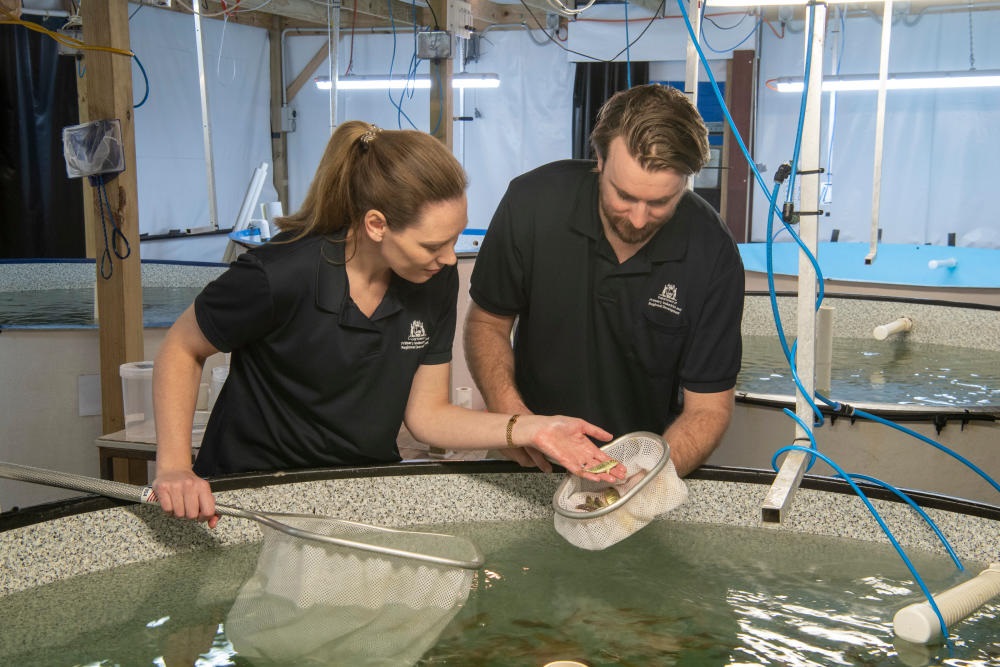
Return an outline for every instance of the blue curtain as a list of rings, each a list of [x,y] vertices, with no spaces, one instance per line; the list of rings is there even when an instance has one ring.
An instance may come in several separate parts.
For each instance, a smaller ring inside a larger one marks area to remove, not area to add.
[[[74,57],[59,55],[56,42],[49,37],[16,25],[2,25],[0,29],[0,217],[0,258],[81,258],[85,256],[82,183],[67,176],[62,152],[61,127],[78,124],[77,63]],[[53,31],[61,27],[62,20],[51,19],[41,24]]]

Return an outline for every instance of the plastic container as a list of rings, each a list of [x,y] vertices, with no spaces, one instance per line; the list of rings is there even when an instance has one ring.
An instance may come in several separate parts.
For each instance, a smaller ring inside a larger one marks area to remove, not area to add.
[[[259,241],[263,243],[269,241],[271,236],[270,225],[266,219],[253,219],[250,224],[258,229]]]
[[[120,373],[122,380],[123,404],[125,419],[125,429],[126,437],[131,440],[142,440],[155,441],[155,420],[153,406],[153,361],[140,361],[127,363],[120,365]]]
[[[224,364],[213,368],[211,372],[211,382],[209,391],[208,410],[212,409],[217,399],[228,376],[229,370],[229,364]]]

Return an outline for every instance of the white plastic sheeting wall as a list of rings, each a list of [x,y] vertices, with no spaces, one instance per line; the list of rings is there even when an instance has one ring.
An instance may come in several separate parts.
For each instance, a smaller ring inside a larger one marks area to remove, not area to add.
[[[131,45],[149,77],[149,97],[134,111],[140,233],[156,235],[174,230],[209,226],[210,216],[198,66],[193,15],[129,6],[135,13],[129,24]],[[264,161],[271,167],[269,56],[267,31],[219,20],[203,19],[206,77],[210,115],[218,226],[229,229],[235,222],[254,169]],[[141,243],[141,258],[193,261],[221,261],[227,239],[223,236],[198,236]],[[133,97],[139,103],[145,91],[141,72],[133,60]],[[271,201],[277,198],[269,176],[259,201]]]
[[[550,43],[539,45],[526,30],[491,30],[483,37],[479,60],[468,64],[467,71],[497,73],[501,82],[498,89],[454,91],[455,116],[472,116],[475,120],[455,123],[452,147],[469,175],[469,228],[485,228],[511,177],[548,161],[571,157],[571,111],[574,69],[562,50]],[[288,135],[290,209],[294,210],[303,200],[330,133],[330,93],[307,84],[289,104],[296,110],[296,131]],[[428,89],[407,93],[383,91],[341,91],[336,98],[337,122],[364,120],[388,129],[418,129],[429,132],[439,120],[430,118]],[[414,48],[412,31],[395,35],[356,35],[353,46],[353,74],[383,75],[392,74],[406,74]],[[306,36],[288,38],[285,52],[288,78],[293,78],[325,42],[326,37]],[[344,73],[350,58],[350,36],[344,36],[338,54],[340,73]],[[416,73],[427,76],[428,63],[422,60]],[[325,61],[317,70],[318,77],[326,74],[328,65]]]
[[[957,245],[1000,248],[1000,225],[996,214],[995,161],[1000,149],[1000,89],[887,91],[879,219],[883,243],[947,245],[949,233],[955,233]],[[868,242],[871,230],[876,106],[876,92],[837,93],[836,98],[832,163],[829,159],[830,93],[824,94],[821,148],[822,166],[831,166],[832,200],[821,207],[830,214],[820,220],[820,240],[828,240],[833,229],[839,229],[839,241]],[[782,76],[803,76],[804,22],[794,22],[781,40],[769,28],[762,31],[755,161],[766,166],[765,181],[771,187],[776,166],[791,159],[801,96],[769,90],[764,82]],[[889,73],[904,72],[967,70],[970,66],[970,14],[966,10],[897,19],[892,28]],[[844,43],[840,69],[841,74],[878,74],[881,33],[880,14],[848,18],[842,24],[832,8],[827,32],[824,73],[836,72],[838,39]],[[1000,42],[992,37],[1000,33],[1000,11],[976,11],[971,15],[972,45],[976,69],[1000,69]],[[755,191],[752,241],[765,241],[767,204],[758,187]],[[789,241],[787,233],[777,239]]]
[[[949,232],[956,234],[958,244],[1000,248],[1000,230],[992,203],[992,158],[1000,152],[1000,88],[995,90],[891,92],[888,97],[880,222],[885,243],[946,243]],[[485,228],[510,178],[539,164],[571,156],[571,111],[575,56],[544,39],[540,31],[487,30],[480,57],[467,70],[499,73],[501,88],[456,94],[455,115],[476,117],[455,127],[454,148],[470,176],[470,228]],[[151,98],[136,111],[136,125],[141,232],[155,234],[209,223],[193,20],[192,16],[144,8],[131,20],[132,44],[150,76]],[[229,227],[235,219],[255,165],[270,160],[267,35],[264,30],[206,19],[204,26],[220,227]],[[871,218],[875,93],[838,94],[831,178],[834,196],[821,223],[822,240],[838,228],[841,241],[868,240]],[[802,21],[789,23],[782,39],[767,25],[759,26],[760,82],[754,156],[768,184],[778,164],[791,159],[799,96],[771,92],[763,82],[774,77],[801,75],[804,36]],[[890,71],[967,69],[970,57],[969,13],[957,12],[914,15],[893,25]],[[289,212],[301,203],[330,133],[330,96],[308,84],[288,104],[297,114],[296,130],[288,134]],[[412,127],[430,131],[428,90],[402,97],[403,116],[393,105],[387,92],[342,92],[337,97],[337,121],[362,118],[387,128]],[[357,34],[353,44],[353,73],[386,75],[394,51],[393,74],[407,73],[414,48],[413,32],[402,30],[395,35]],[[683,23],[676,17],[658,21],[630,51],[631,58],[650,57],[653,79],[682,79]],[[881,24],[870,15],[847,19],[842,27],[831,10],[830,27],[845,39],[841,73],[877,72]],[[614,16],[590,12],[570,25],[568,45],[582,54],[613,56],[625,43],[624,27]],[[219,261],[225,237],[142,243],[142,257]],[[971,18],[976,69],[1000,68],[999,11],[976,11]],[[286,38],[286,86],[325,43],[325,35]],[[714,47],[731,46],[746,34],[747,23],[726,32],[707,22],[704,31]],[[755,188],[753,240],[763,240],[767,204]],[[351,55],[350,37],[345,29],[337,55],[342,75]],[[716,78],[722,82],[726,55],[708,49]],[[827,38],[826,72],[834,71],[833,34]],[[276,198],[269,177],[260,201]],[[645,23],[630,22],[630,39],[637,38]],[[136,100],[142,96],[141,74],[134,68]],[[827,136],[823,136],[822,162],[827,165]],[[728,16],[720,25],[735,26],[739,17]],[[822,126],[826,133],[829,107],[825,104]],[[752,37],[739,48],[759,48]],[[427,74],[427,62],[421,62],[417,72]],[[642,19],[635,7],[629,17]]]

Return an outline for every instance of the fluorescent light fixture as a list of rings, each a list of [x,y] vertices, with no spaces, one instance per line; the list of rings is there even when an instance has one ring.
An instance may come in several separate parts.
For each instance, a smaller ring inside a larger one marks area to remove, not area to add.
[[[402,76],[349,75],[338,79],[338,90],[391,90],[414,89],[429,89],[431,85],[431,79],[425,75],[410,78]],[[497,88],[500,84],[499,75],[488,73],[484,74],[476,73],[457,73],[452,76],[452,85],[453,89],[478,88]],[[329,77],[322,76],[314,79],[316,87],[321,90],[328,90],[333,87]]]
[[[968,71],[909,73],[889,75],[885,85],[888,90],[947,89],[994,87],[1000,86],[1000,70],[970,70]],[[879,80],[877,75],[842,75],[824,77],[822,87],[823,92],[844,91],[869,91],[878,89]],[[781,77],[773,81],[774,88],[779,92],[803,92],[803,82],[801,78]]]
[[[813,0],[706,0],[705,4],[707,8],[741,8],[752,7],[775,6],[787,7],[804,6],[811,3]],[[825,4],[844,4],[857,1],[855,0],[827,0]],[[882,4],[880,1],[874,4]]]
[[[460,89],[467,88],[479,88],[483,89],[494,88],[498,88],[500,84],[499,74],[485,73],[486,74],[462,72],[464,73],[456,73],[452,75],[452,87]]]
[[[390,77],[384,76],[353,75],[339,78],[337,82],[338,90],[400,90],[405,88],[418,89],[430,89],[430,80],[426,77],[422,79],[409,79],[404,76],[396,76]],[[321,90],[329,90],[333,87],[330,78],[325,76],[314,79],[316,87]]]

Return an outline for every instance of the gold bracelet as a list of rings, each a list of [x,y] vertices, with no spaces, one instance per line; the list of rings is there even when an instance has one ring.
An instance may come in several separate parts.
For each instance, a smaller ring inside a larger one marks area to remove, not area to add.
[[[513,428],[516,422],[520,416],[519,414],[515,414],[510,417],[507,423],[506,430],[506,443],[508,448],[514,448],[515,446],[512,439],[512,434]]]

